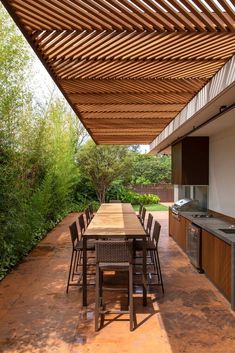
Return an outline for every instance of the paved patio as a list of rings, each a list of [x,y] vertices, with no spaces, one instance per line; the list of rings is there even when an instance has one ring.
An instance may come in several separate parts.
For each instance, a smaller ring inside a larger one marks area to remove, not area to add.
[[[65,290],[70,254],[70,241],[68,231],[68,225],[77,217],[76,213],[69,215],[31,252],[29,256],[8,275],[0,284],[0,352],[36,353],[55,353],[59,352],[68,353],[148,353],[235,353],[235,316],[226,300],[203,275],[199,275],[190,264],[187,258],[174,242],[168,237],[167,212],[155,212],[154,216],[162,225],[160,245],[160,255],[162,266],[166,293],[163,298],[159,287],[155,296],[151,294],[148,299],[148,308],[141,307],[141,298],[135,297],[138,327],[133,332],[129,331],[129,320],[111,321],[100,331],[95,334],[93,317],[94,301],[94,290],[89,288],[89,298],[90,306],[84,310],[81,305],[81,291],[73,286],[66,296]]]

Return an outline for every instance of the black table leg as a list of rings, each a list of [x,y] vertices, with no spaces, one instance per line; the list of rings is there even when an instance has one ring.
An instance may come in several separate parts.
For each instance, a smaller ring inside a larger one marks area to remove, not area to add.
[[[82,287],[83,291],[83,306],[87,306],[87,240],[85,236],[83,238],[83,283],[82,281],[83,285]]]

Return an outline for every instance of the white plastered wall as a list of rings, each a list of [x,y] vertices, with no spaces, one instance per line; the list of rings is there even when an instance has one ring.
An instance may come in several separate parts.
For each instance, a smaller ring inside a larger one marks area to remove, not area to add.
[[[218,133],[210,137],[210,142],[209,175],[209,209],[213,210],[226,215],[233,217],[235,217],[235,125],[225,130],[222,130]]]

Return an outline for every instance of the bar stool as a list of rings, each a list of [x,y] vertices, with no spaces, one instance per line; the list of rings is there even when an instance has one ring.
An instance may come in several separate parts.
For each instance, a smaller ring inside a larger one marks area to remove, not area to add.
[[[152,252],[154,260],[154,265],[157,277],[158,277],[158,281],[157,285],[160,285],[162,289],[162,293],[164,294],[164,288],[161,270],[160,260],[158,250],[158,244],[160,235],[161,227],[160,223],[157,221],[155,221],[153,229],[152,239],[147,247],[147,251],[148,249],[151,253]]]
[[[144,206],[142,209],[142,212],[139,219],[140,219],[141,224],[144,226],[145,219],[146,213],[146,209]]]
[[[84,219],[84,215],[82,214],[78,216],[78,223],[80,228],[81,236],[82,237],[84,233],[86,228]]]
[[[149,285],[153,286],[156,285],[160,285],[162,289],[162,293],[164,294],[164,288],[162,276],[161,269],[160,261],[158,251],[158,245],[160,234],[161,226],[159,222],[155,220],[152,233],[148,240],[147,239],[146,249],[150,254],[151,263],[150,263],[154,268],[154,272],[149,273],[149,274],[154,275],[156,275],[158,280],[156,283],[151,283],[150,281]],[[143,245],[142,241],[140,241],[135,243],[135,249],[133,250],[140,252],[143,250]]]
[[[139,207],[139,211],[137,216],[140,221],[141,217],[143,209],[143,205],[141,204]]]
[[[83,248],[83,236],[86,229],[86,227],[84,219],[84,214],[81,214],[78,218],[79,228],[80,226],[81,240],[81,245]],[[95,257],[93,252],[95,251],[95,241],[93,240],[87,240],[87,252],[89,252],[89,256],[86,257],[89,259],[94,259]],[[88,224],[87,225],[88,227]]]
[[[134,257],[137,262],[135,261],[136,265],[137,263],[139,258],[143,258],[143,256],[141,255],[137,255],[137,252],[142,252],[143,246],[143,240],[137,239],[135,239],[134,242]],[[146,227],[143,224],[143,227],[145,230],[148,237],[147,240],[151,238],[151,232],[153,221],[153,217],[151,213],[149,213],[148,216]],[[136,275],[140,275],[142,273],[140,272],[135,272]]]
[[[149,213],[148,216],[146,227],[144,227],[146,232],[149,237],[151,236],[151,230],[153,221],[153,217],[151,213]]]
[[[91,217],[89,207],[85,209],[84,214],[85,212],[86,222],[87,227],[88,226],[91,220]]]
[[[74,222],[69,226],[72,245],[72,251],[70,263],[68,278],[67,282],[66,293],[68,293],[69,286],[76,286],[79,284],[73,282],[74,280],[74,276],[79,274],[77,273],[76,273],[78,265],[80,262],[82,254],[82,247],[80,241],[79,234],[77,228],[76,222]]]
[[[88,207],[90,215],[91,220],[94,216],[94,213],[92,204],[91,203]]]
[[[133,296],[133,268],[132,264],[133,258],[133,244],[131,240],[100,240],[96,242],[96,283],[95,306],[95,331],[98,331],[100,327],[99,322],[100,315],[104,320],[104,315],[108,313],[120,314],[124,314],[129,313],[130,317],[130,330],[132,331],[134,328]],[[105,288],[103,284],[103,275],[105,271],[119,271],[117,272],[123,271],[128,272],[128,287],[124,289],[126,289],[128,293],[128,300],[129,310],[105,310],[105,306],[103,302],[103,289],[112,290],[121,290],[114,287]]]

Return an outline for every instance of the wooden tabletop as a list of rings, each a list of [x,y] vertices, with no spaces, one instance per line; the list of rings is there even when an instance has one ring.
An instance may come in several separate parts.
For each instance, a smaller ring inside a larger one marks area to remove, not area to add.
[[[87,243],[87,239],[112,238],[125,237],[134,239],[138,238],[143,240],[143,270],[142,274],[143,278],[143,303],[146,307],[147,303],[147,289],[146,282],[147,284],[146,257],[146,233],[139,221],[131,205],[132,204],[102,204],[100,208],[91,221],[87,228],[83,236],[83,284],[82,288],[83,292],[83,306],[87,306],[87,249],[86,245]],[[131,211],[133,212],[128,212],[127,210]]]
[[[97,212],[97,214],[106,213],[135,213],[135,212],[131,204],[129,203],[102,203],[100,207]]]
[[[135,213],[135,212],[120,213],[122,212],[111,213],[111,209],[105,205],[110,205],[114,206],[113,210],[118,209],[117,206],[124,206],[124,209],[127,210],[132,208],[131,204],[103,204],[98,211],[85,231],[84,236],[97,238],[100,237],[117,237],[121,236],[136,237],[145,237],[146,234]],[[108,208],[110,211],[106,212]]]

